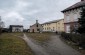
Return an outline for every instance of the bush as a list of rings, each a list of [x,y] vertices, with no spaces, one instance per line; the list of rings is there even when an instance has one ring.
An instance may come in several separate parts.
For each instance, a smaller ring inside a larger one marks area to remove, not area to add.
[[[71,40],[70,35],[70,34],[63,32],[62,31],[61,35],[64,39],[69,40]]]
[[[79,45],[79,46],[83,46],[81,47],[85,48],[85,34],[83,35],[78,34],[74,34],[62,32],[61,34],[62,38],[64,38],[66,40],[71,41]]]
[[[2,32],[0,28],[0,36]]]
[[[80,46],[82,46],[85,50],[85,34],[81,36]]]

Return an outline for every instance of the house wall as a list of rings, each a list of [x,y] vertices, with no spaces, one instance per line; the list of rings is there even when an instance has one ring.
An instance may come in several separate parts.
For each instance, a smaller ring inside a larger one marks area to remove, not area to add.
[[[43,27],[43,31],[46,32],[56,32],[56,31],[60,32],[64,31],[64,20],[63,19],[57,22],[51,23],[46,23],[42,25]]]
[[[12,32],[23,32],[23,27],[12,27]],[[18,29],[18,30],[17,31],[17,29]]]
[[[76,8],[78,9],[69,10],[71,11],[64,12],[64,28],[66,33],[70,33],[71,29],[70,30],[71,25],[75,25],[75,23],[79,20],[77,19],[81,17],[80,16],[81,8]],[[68,28],[68,24],[70,27]],[[66,31],[68,30],[69,32]]]
[[[56,23],[51,23],[50,26],[51,30],[49,31],[53,32],[56,32],[56,25],[57,21]]]
[[[59,32],[64,32],[64,19],[61,20],[56,23],[56,30]]]
[[[30,27],[30,32],[42,32],[42,27],[39,23],[37,28],[37,25],[38,24],[34,24],[34,25]],[[38,31],[38,29],[39,29],[39,30]]]
[[[48,24],[43,24],[42,27],[43,27],[43,31],[51,31],[50,24],[51,23],[46,23]]]
[[[55,32],[56,30],[56,23],[47,23],[42,25],[43,27],[43,31],[46,32]]]

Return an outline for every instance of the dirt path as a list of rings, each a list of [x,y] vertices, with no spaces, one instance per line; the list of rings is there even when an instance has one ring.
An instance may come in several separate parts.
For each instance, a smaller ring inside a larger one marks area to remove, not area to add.
[[[22,37],[26,42],[31,49],[32,49],[35,54],[36,55],[49,55],[49,54],[45,52],[44,48],[43,48],[40,46],[35,43],[37,42],[33,42],[31,38],[28,38],[24,33],[24,36]]]
[[[47,48],[47,52],[51,54],[49,55],[83,55],[81,54],[77,51],[72,48],[64,43],[59,37],[58,35],[56,36],[52,36],[50,41],[47,43],[45,44],[48,46],[43,46],[46,50]]]
[[[31,49],[32,49],[35,54],[36,55],[83,55],[81,54],[77,51],[67,45],[62,41],[60,40],[59,36],[52,36],[50,41],[47,43],[44,44],[46,45],[40,45],[36,43],[38,42],[34,41],[32,40],[34,39],[28,38],[24,33],[24,36],[22,37],[26,42]]]

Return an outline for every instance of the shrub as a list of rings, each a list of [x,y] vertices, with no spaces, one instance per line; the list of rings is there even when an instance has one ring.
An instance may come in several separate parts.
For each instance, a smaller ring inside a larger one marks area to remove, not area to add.
[[[80,46],[82,46],[85,50],[85,34],[81,36]]]
[[[66,40],[71,41],[75,43],[84,48],[85,48],[85,33],[84,35],[76,34],[68,33],[62,32],[61,34],[62,38],[64,38]]]
[[[0,28],[0,36],[2,32]]]
[[[70,35],[70,34],[63,32],[62,31],[61,35],[64,39],[69,40],[71,40]]]

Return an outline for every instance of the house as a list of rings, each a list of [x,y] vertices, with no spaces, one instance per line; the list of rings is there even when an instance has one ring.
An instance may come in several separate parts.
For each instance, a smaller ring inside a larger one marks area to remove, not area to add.
[[[23,26],[21,25],[10,25],[9,29],[11,33],[12,32],[23,32]]]
[[[2,32],[4,33],[5,32],[9,32],[9,28],[2,28]]]
[[[30,26],[30,32],[42,32],[42,25],[38,23],[38,20],[36,20],[36,23],[34,25]]]
[[[66,33],[70,33],[72,30],[76,30],[77,29],[79,25],[78,22],[78,18],[80,18],[80,13],[83,6],[85,6],[85,0],[81,0],[81,1],[67,8],[62,11],[64,14],[64,25],[65,31]]]
[[[1,18],[1,15],[0,18],[0,28],[1,28],[5,27],[4,23]]]
[[[59,32],[63,32],[64,30],[64,19],[60,19],[58,20],[50,21],[42,24],[43,30],[43,32],[57,32],[55,31]]]

